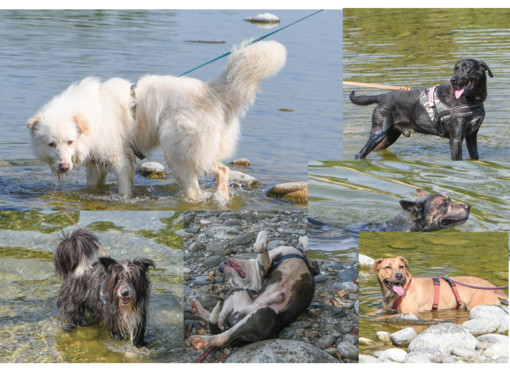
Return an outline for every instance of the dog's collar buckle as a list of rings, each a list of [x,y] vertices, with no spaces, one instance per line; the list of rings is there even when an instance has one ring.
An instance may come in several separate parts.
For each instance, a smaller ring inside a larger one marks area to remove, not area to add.
[[[399,296],[395,301],[393,305],[392,309],[396,311],[401,303],[403,299],[406,295],[410,287],[412,282],[412,278],[410,278],[408,283],[402,295],[399,295]]]

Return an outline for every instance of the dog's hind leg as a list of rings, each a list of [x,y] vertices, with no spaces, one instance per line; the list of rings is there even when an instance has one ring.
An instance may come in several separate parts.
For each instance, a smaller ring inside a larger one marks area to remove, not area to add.
[[[400,136],[401,135],[401,131],[394,126],[393,126],[388,129],[388,130],[385,136],[379,144],[373,148],[373,151],[379,151],[387,148],[393,144]]]
[[[367,142],[360,152],[359,153],[355,155],[355,159],[363,159],[371,152],[377,147],[384,142],[385,139],[387,139],[387,130],[386,130],[382,132],[378,131],[376,132],[372,131],[369,138]]]
[[[471,159],[476,160],[479,158],[477,144],[477,132],[474,132],[476,133],[470,135],[465,138],[467,148]]]
[[[191,345],[196,349],[200,349],[209,346],[223,346],[229,344],[238,339],[248,342],[253,342],[262,340],[273,337],[275,328],[278,324],[278,317],[275,311],[269,307],[265,307],[248,314],[230,329],[216,335],[195,335],[190,338]]]
[[[228,190],[229,180],[229,175],[230,169],[226,166],[220,163],[219,163],[214,171],[214,175],[217,181],[217,185],[214,197],[216,202],[224,207],[228,207],[230,205],[229,188]]]
[[[134,157],[132,161],[128,158],[124,158],[120,167],[116,168],[115,169],[117,175],[118,187],[118,192],[120,195],[131,196],[134,183],[134,176],[135,172],[134,163]]]

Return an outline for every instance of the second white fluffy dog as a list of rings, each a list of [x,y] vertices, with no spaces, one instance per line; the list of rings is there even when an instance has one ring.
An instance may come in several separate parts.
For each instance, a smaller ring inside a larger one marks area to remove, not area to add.
[[[227,68],[219,78],[207,83],[193,78],[151,75],[142,77],[135,86],[125,79],[113,78],[102,82],[98,78],[88,77],[72,85],[45,105],[28,123],[36,155],[50,166],[53,172],[59,175],[67,173],[77,165],[84,164],[87,168],[87,184],[91,187],[104,184],[108,172],[113,170],[117,174],[119,194],[128,195],[132,194],[136,156],[141,158],[160,144],[168,166],[189,200],[198,202],[204,197],[197,181],[200,175],[213,174],[217,182],[215,197],[228,206],[229,200],[228,183],[230,170],[221,162],[233,153],[240,134],[239,120],[253,103],[261,81],[275,74],[284,66],[286,59],[286,48],[276,41],[265,41],[234,48],[228,60]]]

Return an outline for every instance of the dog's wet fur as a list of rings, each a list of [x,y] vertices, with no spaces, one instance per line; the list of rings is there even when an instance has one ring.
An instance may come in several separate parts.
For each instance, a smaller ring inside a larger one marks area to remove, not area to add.
[[[417,189],[418,199],[414,201],[406,200],[402,200],[399,202],[403,210],[392,219],[383,223],[372,223],[350,226],[348,230],[353,231],[384,232],[422,232],[435,231],[453,227],[462,224],[467,221],[470,213],[470,206],[466,204],[458,203],[453,202],[448,196],[441,194],[429,194],[420,189]]]
[[[188,201],[197,202],[203,201],[205,197],[199,185],[198,178],[203,175],[214,175],[217,183],[214,199],[224,207],[229,205],[229,168],[221,162],[233,154],[240,137],[240,121],[254,101],[262,81],[278,73],[286,61],[286,47],[275,41],[263,41],[255,43],[245,43],[233,49],[229,57],[225,71],[217,78],[209,82],[187,77],[149,75],[141,77],[136,84],[122,78],[112,78],[104,81],[94,77],[88,77],[72,85],[41,108],[26,124],[31,133],[32,143],[36,156],[50,167],[52,171],[60,177],[72,171],[75,166],[84,165],[87,169],[87,186],[101,186],[105,184],[107,174],[111,171],[117,175],[119,195],[130,196],[133,191],[136,157],[142,158],[160,146],[168,166]]]
[[[357,96],[353,90],[349,96],[352,103],[359,105],[377,104],[372,114],[372,127],[368,141],[355,158],[363,159],[372,151],[378,151],[390,147],[401,135],[408,136],[413,132],[442,136],[449,139],[452,160],[462,160],[462,143],[465,139],[467,148],[471,159],[477,160],[479,157],[477,145],[477,134],[485,115],[483,104],[476,116],[457,116],[444,123],[444,126],[440,129],[431,120],[425,108],[420,102],[421,91],[417,88],[410,91],[395,91],[373,96]],[[454,75],[450,78],[450,82],[438,86],[438,97],[446,106],[453,108],[464,106],[475,106],[483,103],[487,96],[487,89],[486,72],[493,78],[492,72],[485,62],[472,59],[464,59],[457,62],[454,67]]]
[[[148,275],[149,267],[156,267],[152,260],[144,258],[137,258],[132,261],[128,260],[117,261],[109,257],[102,257],[99,251],[99,242],[97,237],[91,232],[85,229],[79,229],[69,235],[65,235],[54,252],[54,265],[56,274],[62,279],[62,283],[57,300],[60,321],[68,328],[89,325],[93,323],[102,322],[114,339],[127,339],[134,345],[138,347],[145,345],[144,336],[146,327],[150,288],[150,281]]]
[[[220,270],[229,275],[232,288],[226,296],[223,302],[216,305],[212,312],[207,312],[197,300],[190,301],[191,311],[209,323],[211,335],[196,335],[191,337],[189,341],[194,348],[198,349],[208,346],[221,346],[229,344],[243,344],[277,337],[280,330],[297,319],[308,307],[312,301],[315,288],[314,279],[310,269],[305,261],[300,258],[291,258],[283,260],[276,268],[270,271],[271,264],[282,257],[290,254],[301,255],[300,251],[293,247],[283,245],[267,252],[268,235],[266,231],[261,231],[258,236],[254,249],[258,254],[257,259],[246,259],[230,258],[220,265]],[[303,237],[300,241],[304,249],[308,245]],[[312,267],[314,274],[316,269]]]

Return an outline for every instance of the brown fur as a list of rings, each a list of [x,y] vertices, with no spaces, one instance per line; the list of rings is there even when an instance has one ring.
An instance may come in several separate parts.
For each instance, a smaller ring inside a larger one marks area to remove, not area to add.
[[[371,273],[377,272],[377,276],[380,284],[383,296],[383,308],[386,310],[393,310],[393,305],[398,296],[397,294],[389,289],[387,283],[397,283],[397,279],[396,274],[400,273],[403,275],[402,286],[405,289],[412,278],[411,286],[397,309],[397,313],[408,313],[417,314],[420,312],[426,312],[431,310],[434,302],[434,287],[432,277],[422,277],[412,276],[409,271],[407,259],[401,256],[391,258],[377,259],[371,269]],[[483,290],[471,288],[457,284],[456,286],[462,303],[461,307],[471,310],[474,306],[487,304],[500,305],[500,298],[508,301],[508,296],[503,292],[491,290]],[[439,298],[438,309],[455,309],[457,304],[455,296],[451,288],[444,279],[440,279],[440,294]],[[494,285],[483,279],[472,276],[456,276],[451,279],[470,285],[482,287],[494,287]]]

